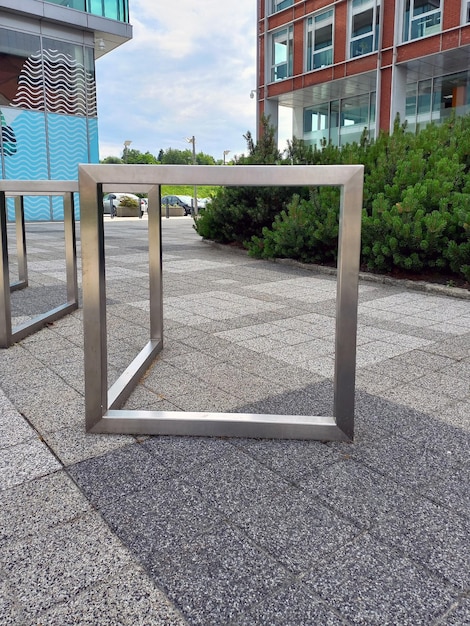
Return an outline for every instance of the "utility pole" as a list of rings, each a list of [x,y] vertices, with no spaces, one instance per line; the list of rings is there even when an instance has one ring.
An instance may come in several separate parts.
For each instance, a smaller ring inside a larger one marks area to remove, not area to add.
[[[196,165],[196,142],[194,134],[191,138],[186,138],[187,142],[192,144],[192,157],[193,165]],[[194,189],[194,196],[193,200],[194,204],[193,209],[193,214],[196,215],[198,214],[197,193],[197,187],[195,184]]]

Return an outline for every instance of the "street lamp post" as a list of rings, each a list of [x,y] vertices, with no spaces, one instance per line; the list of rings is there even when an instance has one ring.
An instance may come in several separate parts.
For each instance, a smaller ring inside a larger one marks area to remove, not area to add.
[[[196,165],[196,149],[195,136],[190,137],[185,139],[187,142],[192,144],[192,159],[193,165]],[[194,197],[193,201],[194,203],[193,209],[194,215],[198,215],[197,193],[197,187],[195,184],[194,189]]]
[[[230,150],[224,150],[223,153],[223,163],[225,166],[226,162],[226,156],[232,151]]]
[[[125,140],[124,143],[124,154],[123,152],[124,159],[124,163],[128,164],[127,163],[129,146],[131,145],[132,141],[130,140]]]

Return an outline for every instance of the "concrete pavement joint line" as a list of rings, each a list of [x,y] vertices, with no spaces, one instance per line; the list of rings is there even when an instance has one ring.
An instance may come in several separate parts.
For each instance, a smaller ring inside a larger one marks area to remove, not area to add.
[[[470,479],[470,390],[466,385],[470,363],[470,305],[467,300],[407,290],[400,285],[361,284],[359,341],[368,365],[359,368],[356,401],[356,435],[355,444],[178,437],[119,438],[83,435],[82,393],[77,382],[83,374],[80,310],[7,350],[0,351],[1,387],[47,444],[43,449],[60,470],[32,479],[16,474],[21,483],[0,492],[0,609],[7,623],[63,624],[72,618],[79,624],[167,626],[299,626],[303,624],[390,626],[461,626],[470,622],[470,497],[466,488]],[[321,365],[300,359],[308,342],[328,341],[335,302],[308,297],[305,287],[309,280],[325,289],[335,279],[299,267],[255,261],[212,246],[201,246],[188,220],[162,221],[164,254],[183,258],[186,270],[165,272],[165,290],[172,304],[165,325],[165,348],[128,401],[130,405],[195,404],[239,411],[305,411],[330,403],[331,383],[320,374],[312,380],[309,368]],[[119,280],[109,281],[110,372],[118,371],[121,361],[139,349],[148,316],[139,308],[148,288],[142,255],[134,255],[147,225],[132,220],[108,223],[107,241],[114,253],[107,258]],[[23,420],[0,421],[4,453],[29,437],[31,427]],[[30,242],[40,249],[41,233],[56,226],[38,224]],[[270,340],[277,350],[260,341],[257,353],[243,344],[257,338]],[[261,305],[247,316],[240,305],[248,299]],[[26,316],[35,298],[23,298],[17,303]],[[0,410],[5,417],[13,414],[0,395]],[[210,320],[226,307],[230,319]],[[283,306],[267,312],[265,304],[278,301]],[[394,356],[388,353],[396,347],[407,350]],[[292,362],[280,359],[283,347]]]

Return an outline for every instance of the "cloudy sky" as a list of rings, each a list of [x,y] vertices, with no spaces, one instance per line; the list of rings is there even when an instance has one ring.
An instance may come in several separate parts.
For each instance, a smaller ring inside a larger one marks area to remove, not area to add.
[[[162,0],[130,0],[130,20],[133,26],[134,39],[96,61],[100,146],[100,158],[112,155],[121,157],[124,140],[132,140],[131,148],[157,155],[160,149],[192,149],[185,139],[194,135],[196,139],[196,151],[210,154],[216,159],[222,159],[224,150],[231,150],[228,158],[247,151],[243,136],[248,129],[255,135],[256,117],[255,99],[250,99],[250,91],[256,87],[256,0],[238,0],[232,3],[221,0]]]

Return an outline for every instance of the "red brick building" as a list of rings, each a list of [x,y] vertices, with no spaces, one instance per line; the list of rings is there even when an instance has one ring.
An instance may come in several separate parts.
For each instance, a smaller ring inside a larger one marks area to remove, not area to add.
[[[258,62],[257,79],[258,117],[263,113],[271,116],[271,123],[278,126],[279,106],[292,109],[293,135],[311,144],[317,144],[324,138],[336,145],[358,140],[365,127],[373,138],[380,129],[390,130],[397,115],[413,129],[434,120],[438,122],[455,110],[459,115],[470,111],[470,0],[280,0],[258,0]]]

